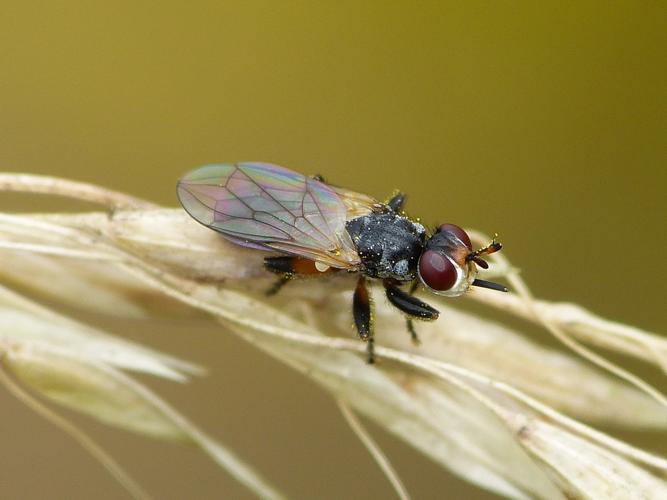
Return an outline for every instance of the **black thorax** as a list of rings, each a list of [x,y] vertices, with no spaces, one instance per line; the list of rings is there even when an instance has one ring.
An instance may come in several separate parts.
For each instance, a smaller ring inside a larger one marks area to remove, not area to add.
[[[384,279],[390,278],[402,282],[408,282],[414,280],[417,276],[417,264],[424,247],[426,236],[425,227],[393,212],[386,213],[374,213],[351,220],[346,224],[346,228],[354,244],[361,259],[361,272],[370,277]]]

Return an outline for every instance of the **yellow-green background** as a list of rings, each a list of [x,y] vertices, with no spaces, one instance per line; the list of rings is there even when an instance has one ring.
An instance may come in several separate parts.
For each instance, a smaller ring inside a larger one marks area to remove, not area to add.
[[[0,169],[68,177],[97,183],[175,206],[174,183],[182,173],[203,163],[239,160],[272,161],[306,173],[320,173],[336,183],[383,198],[397,187],[409,193],[409,210],[430,223],[449,221],[500,234],[508,255],[521,269],[536,293],[545,298],[576,301],[605,316],[656,331],[664,331],[667,266],[665,143],[665,3],[657,2],[423,2],[208,1],[204,2],[4,2],[0,14]],[[312,384],[223,332],[166,323],[150,331],[133,323],[108,323],[113,330],[208,365],[212,376],[184,387],[153,383],[174,404],[296,497],[359,498],[388,497],[391,489],[337,414],[334,404]],[[69,439],[2,393],[0,496],[7,498],[120,498],[125,493]],[[154,442],[78,419],[158,498],[239,498],[247,493],[195,451]],[[416,498],[471,495],[477,490],[447,475],[405,445],[375,431]],[[1,195],[0,210],[63,207],[40,199]]]

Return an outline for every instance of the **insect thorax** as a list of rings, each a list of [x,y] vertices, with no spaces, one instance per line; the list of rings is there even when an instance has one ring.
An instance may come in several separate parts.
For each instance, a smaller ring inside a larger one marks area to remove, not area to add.
[[[374,213],[351,220],[346,224],[346,228],[354,244],[361,259],[361,272],[370,277],[383,279],[388,278],[403,282],[413,281],[417,276],[417,264],[423,249],[426,235],[423,225],[389,211],[389,213]]]

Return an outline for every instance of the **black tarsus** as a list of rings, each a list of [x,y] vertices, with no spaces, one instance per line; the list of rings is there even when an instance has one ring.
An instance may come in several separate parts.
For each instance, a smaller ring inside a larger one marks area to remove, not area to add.
[[[360,275],[354,292],[353,301],[353,316],[356,329],[361,339],[367,341],[367,360],[370,365],[375,362],[374,348],[374,343],[372,319],[372,311],[371,300],[364,276]]]
[[[415,328],[413,319],[408,317],[407,319],[406,317],[406,326],[409,333],[411,337],[411,339],[414,345],[420,345],[421,343]]]
[[[421,343],[415,328],[413,319],[409,315],[406,319],[406,325],[407,329],[410,334],[413,344],[418,345]],[[415,293],[418,287],[419,283],[416,279],[411,285],[408,292],[411,296]]]
[[[404,193],[398,192],[389,200],[387,204],[393,211],[397,213],[401,211],[406,200],[406,196]]]
[[[292,274],[283,274],[273,285],[266,290],[265,295],[268,296],[272,296],[278,293],[283,287],[285,285],[292,279]]]

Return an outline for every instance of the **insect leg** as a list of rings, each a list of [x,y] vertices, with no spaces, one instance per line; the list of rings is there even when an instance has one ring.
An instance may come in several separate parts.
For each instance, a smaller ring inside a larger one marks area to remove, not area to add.
[[[384,283],[386,295],[389,301],[396,307],[408,316],[408,329],[414,341],[418,342],[417,336],[412,323],[413,318],[424,320],[434,320],[438,318],[439,312],[434,308],[408,293],[402,290],[390,282],[385,280]],[[416,287],[413,286],[410,291],[412,293]]]
[[[374,344],[372,318],[372,308],[370,295],[367,287],[365,278],[361,275],[358,280],[354,293],[353,300],[353,317],[357,331],[361,339],[367,341],[367,358],[369,365],[375,362],[374,348]]]
[[[278,293],[282,288],[286,284],[292,279],[292,275],[288,274],[284,274],[272,285],[265,292],[265,296],[272,296]]]
[[[283,286],[293,278],[300,276],[317,275],[317,276],[334,272],[334,270],[330,268],[323,271],[318,270],[315,261],[305,258],[293,256],[278,256],[274,257],[268,257],[264,259],[264,265],[267,270],[280,275],[280,279],[265,293],[268,295],[273,295],[279,291]]]
[[[291,256],[277,256],[275,257],[266,257],[264,260],[264,265],[266,269],[274,273],[279,274],[295,274],[295,262],[296,258]]]
[[[264,259],[264,265],[267,270],[280,275],[280,277],[270,288],[266,290],[265,295],[270,296],[275,295],[281,288],[291,280],[294,274],[294,258],[290,256],[279,256],[277,257],[268,257]]]
[[[421,343],[419,339],[415,328],[413,319],[410,317],[406,317],[406,325],[407,329],[410,334],[413,344],[417,345]],[[415,280],[410,287],[409,292],[410,296],[414,294],[418,287],[418,282],[419,281]]]
[[[406,194],[398,192],[388,201],[387,205],[395,212],[400,212],[404,204],[406,199]]]
[[[414,322],[412,318],[406,318],[406,326],[409,334],[410,334],[412,341],[414,345],[418,345],[421,343],[414,325]]]

